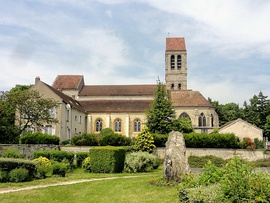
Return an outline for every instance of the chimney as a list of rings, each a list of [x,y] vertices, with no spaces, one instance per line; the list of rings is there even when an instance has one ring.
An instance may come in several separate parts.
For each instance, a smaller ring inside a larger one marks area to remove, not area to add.
[[[35,85],[40,81],[40,77],[38,76],[36,76],[35,81]]]

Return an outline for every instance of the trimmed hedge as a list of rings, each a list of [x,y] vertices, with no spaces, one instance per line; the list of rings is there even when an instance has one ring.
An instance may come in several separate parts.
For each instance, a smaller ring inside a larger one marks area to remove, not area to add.
[[[2,171],[6,171],[8,172],[14,169],[19,168],[24,168],[28,170],[29,172],[30,177],[34,177],[34,176],[36,169],[36,163],[34,161],[30,160],[21,159],[7,158],[0,158],[0,170]]]
[[[103,135],[99,136],[99,145],[102,146],[130,146],[132,142],[132,138],[124,136],[120,134],[116,133],[112,132],[114,133],[109,133],[105,134],[105,132]]]
[[[90,149],[90,157],[91,157],[90,162],[91,170],[89,171],[96,173],[119,173],[123,171],[125,158],[126,151],[124,148],[120,147],[107,146],[105,147],[97,147]]]
[[[157,147],[165,147],[166,141],[167,143],[168,135],[169,134],[160,134],[154,133],[153,135],[152,133],[154,140],[154,145]]]
[[[71,144],[78,146],[97,146],[98,144],[97,138],[95,134],[89,134],[83,133],[82,135],[74,136],[71,141]]]
[[[76,158],[77,166],[80,167],[82,166],[82,163],[85,159],[86,158],[89,156],[89,152],[79,152],[77,153],[76,154]]]
[[[194,133],[186,134],[184,136],[186,147],[193,148],[239,148],[239,138],[232,133],[220,134],[219,133],[205,134],[198,133],[192,132]]]
[[[59,137],[51,135],[45,134],[43,134],[38,132],[36,133],[31,133],[23,135],[20,139],[20,143],[23,144],[52,144],[59,145],[59,141],[60,141]]]
[[[40,156],[48,158],[48,159],[60,162],[67,160],[68,160],[69,163],[72,164],[74,159],[74,153],[72,152],[61,151],[55,150],[38,150],[34,152],[33,157],[35,158],[39,158]]]

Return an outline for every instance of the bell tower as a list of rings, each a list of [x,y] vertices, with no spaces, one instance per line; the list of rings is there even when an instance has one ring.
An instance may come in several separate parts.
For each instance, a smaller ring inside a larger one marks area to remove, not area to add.
[[[166,86],[167,90],[186,90],[187,88],[187,53],[185,43],[185,39],[182,37],[178,37],[176,38],[166,38],[166,42],[165,61],[165,76]]]

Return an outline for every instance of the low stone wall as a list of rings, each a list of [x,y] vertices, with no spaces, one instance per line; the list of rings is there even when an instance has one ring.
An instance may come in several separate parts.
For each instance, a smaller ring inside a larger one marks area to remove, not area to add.
[[[89,152],[90,148],[94,147],[92,146],[61,146],[60,149],[62,151],[66,151],[75,153],[80,152]]]
[[[192,156],[190,155],[197,156],[204,156],[211,155],[219,157],[223,159],[229,159],[233,157],[234,155],[238,155],[245,159],[249,161],[254,161],[262,159],[270,158],[270,152],[266,153],[265,152],[264,150],[259,150],[251,151],[253,150],[235,149],[225,149],[215,148],[217,149],[209,148],[187,148],[186,150],[187,156]],[[155,152],[156,155],[163,159],[164,159],[165,149],[166,148],[157,148]]]
[[[9,144],[1,144],[0,146],[0,150],[1,154],[5,149],[12,147],[14,147],[16,149],[28,159],[31,159],[34,152],[38,150],[60,150],[59,145],[55,145],[39,144],[13,144],[15,145]]]

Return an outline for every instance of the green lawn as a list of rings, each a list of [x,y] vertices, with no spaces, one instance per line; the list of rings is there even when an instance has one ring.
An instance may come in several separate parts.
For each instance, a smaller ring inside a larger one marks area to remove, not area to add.
[[[0,194],[0,203],[11,203],[16,202],[25,203],[23,202],[35,203],[39,202],[44,203],[49,202],[70,203],[105,202],[115,203],[140,202],[178,202],[177,191],[177,187],[160,187],[149,185],[148,181],[152,179],[161,177],[163,171],[159,170],[151,173],[131,174],[124,173],[122,174],[97,174],[85,173],[80,170],[76,170],[73,174],[69,174],[68,177],[63,178],[53,177],[42,180],[36,180],[31,182],[15,184],[16,183],[6,183],[0,184],[2,188],[26,187],[26,186],[47,184],[62,181],[108,177],[119,177],[118,179],[110,180],[105,180],[89,182],[79,183],[71,185],[59,186],[55,186],[44,188],[15,192],[4,194]],[[124,178],[124,176],[133,176],[135,175],[139,175],[139,177],[128,178]]]

